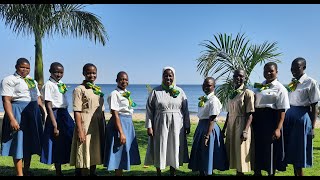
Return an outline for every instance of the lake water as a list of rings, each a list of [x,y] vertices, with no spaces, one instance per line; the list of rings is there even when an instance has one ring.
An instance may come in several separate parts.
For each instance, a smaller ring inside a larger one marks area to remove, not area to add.
[[[127,87],[127,89],[131,92],[131,96],[134,101],[137,105],[134,109],[135,114],[136,113],[144,113],[146,109],[146,103],[148,96],[148,91],[145,84],[132,84]],[[190,113],[192,114],[196,114],[198,109],[197,104],[198,106],[198,98],[203,95],[204,95],[201,85],[177,85],[183,89],[188,99],[188,104]],[[116,84],[96,84],[99,85],[102,89],[102,90],[105,94],[104,99],[105,97],[105,103],[106,111],[108,111],[109,107],[107,102],[106,99],[111,92],[112,91],[116,88]],[[72,113],[72,93],[74,89],[79,84],[67,84],[68,90],[66,93],[68,99],[69,105],[68,109],[70,113],[71,111]],[[0,102],[0,112],[4,111],[2,102],[1,104]],[[222,111],[221,115],[225,115],[227,113],[223,112]],[[150,85],[152,88],[158,85]]]

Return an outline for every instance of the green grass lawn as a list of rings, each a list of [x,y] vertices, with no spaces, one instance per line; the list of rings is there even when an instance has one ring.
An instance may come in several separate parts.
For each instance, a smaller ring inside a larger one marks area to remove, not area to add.
[[[138,141],[142,164],[137,166],[131,166],[131,171],[125,171],[123,175],[126,176],[155,176],[156,174],[155,168],[152,166],[145,168],[143,165],[145,155],[147,146],[147,136],[143,120],[134,122],[137,135]],[[320,129],[316,129],[316,136],[314,140],[314,157],[313,162],[314,166],[312,168],[308,168],[304,169],[305,176],[319,176],[320,174]],[[31,169],[33,173],[37,176],[51,176],[55,175],[54,167],[51,165],[46,165],[39,162],[39,156],[35,155],[32,158]],[[12,158],[10,157],[0,157],[0,176],[15,176],[15,171],[13,165]],[[177,171],[177,175],[184,176],[194,176],[198,175],[198,172],[193,172],[187,168],[187,164],[185,164]],[[213,176],[235,176],[235,170],[221,171],[217,171],[215,170]],[[111,176],[115,173],[106,171],[102,164],[97,167],[97,174],[101,176]],[[70,167],[69,165],[63,165],[62,167],[64,175],[74,175],[74,167]],[[192,142],[192,138],[197,124],[192,124],[191,128],[191,132],[188,136],[188,140],[189,152],[190,153]],[[275,175],[277,176],[293,176],[293,169],[290,164],[286,172],[280,172]],[[163,171],[164,176],[169,176],[169,168]],[[248,175],[252,175],[254,173],[245,173]],[[265,171],[263,175],[266,175]]]

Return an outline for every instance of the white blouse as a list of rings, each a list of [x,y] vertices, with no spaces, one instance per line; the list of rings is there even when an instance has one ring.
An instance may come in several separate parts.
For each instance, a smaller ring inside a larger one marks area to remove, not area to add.
[[[209,119],[210,116],[214,115],[218,116],[219,115],[222,108],[222,106],[220,100],[215,96],[214,91],[207,96],[208,100],[205,102],[203,107],[198,107],[198,111],[197,115],[199,119],[199,120],[204,119]]]
[[[68,104],[66,94],[67,93],[63,94],[59,92],[58,83],[62,83],[62,81],[57,82],[52,78],[50,77],[48,81],[46,82],[42,88],[42,92],[44,100],[52,102],[53,109],[54,108],[67,108],[68,106]]]
[[[270,88],[263,90],[260,93],[259,89],[255,88],[254,90],[255,94],[255,108],[263,108],[282,109],[286,109],[286,110],[290,108],[288,93],[287,89],[276,79],[269,84],[271,84]],[[266,84],[266,81],[265,81],[261,84]]]
[[[39,96],[41,96],[40,92],[38,89],[38,83],[35,81],[36,88],[29,89],[27,84],[23,78],[16,72],[12,75],[10,75],[4,78],[1,83],[0,92],[1,96],[8,96],[12,97],[12,101],[37,101]],[[30,78],[32,78],[28,75],[27,77]]]
[[[316,80],[313,79],[307,76],[307,74],[305,74],[299,79],[299,83],[298,83],[296,88],[295,91],[291,92],[289,92],[289,97],[290,105],[297,106],[309,106],[314,103],[318,103],[316,102],[320,101],[320,94],[319,85]]]
[[[118,88],[118,87],[113,91],[112,91],[108,97],[108,102],[110,111],[113,110],[118,111],[119,114],[128,115],[132,115],[134,110],[133,109],[133,108],[129,106],[129,102],[127,98],[122,96],[122,92],[123,93],[127,91],[126,88],[124,91]]]

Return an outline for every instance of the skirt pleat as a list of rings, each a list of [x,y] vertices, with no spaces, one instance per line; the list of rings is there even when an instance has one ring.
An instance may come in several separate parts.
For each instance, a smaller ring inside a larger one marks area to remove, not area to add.
[[[193,171],[203,171],[210,175],[214,169],[221,170],[221,171],[228,170],[229,166],[226,154],[226,150],[223,137],[221,133],[220,127],[215,122],[213,131],[210,135],[208,143],[208,146],[205,146],[204,141],[204,137],[207,133],[207,130],[209,126],[209,120],[199,120],[199,122],[194,135],[189,164],[187,167]]]
[[[1,156],[11,156],[15,159],[21,159],[25,157],[29,157],[34,154],[41,155],[41,138],[43,133],[42,118],[39,106],[37,101],[26,102],[24,101],[17,101],[12,103],[12,108],[13,114],[20,126],[20,131],[13,131],[10,125],[10,121],[6,113],[4,116],[2,130],[2,137],[1,141],[2,145],[1,150]]]
[[[126,143],[123,145],[120,144],[120,140],[118,131],[115,127],[115,119],[110,119],[107,125],[106,130],[105,158],[104,165],[108,170],[122,169],[126,170],[130,170],[130,165],[137,165],[141,164],[140,155],[134,127],[132,120],[132,115],[123,115],[119,114],[120,121],[121,123],[122,129],[126,137]]]
[[[67,164],[70,160],[70,156],[72,140],[75,123],[66,108],[53,108],[53,112],[56,119],[59,132],[59,135],[56,139],[53,134],[53,127],[51,119],[48,114],[45,126],[44,133],[42,140],[42,152],[40,162],[47,164],[58,163],[63,164]]]

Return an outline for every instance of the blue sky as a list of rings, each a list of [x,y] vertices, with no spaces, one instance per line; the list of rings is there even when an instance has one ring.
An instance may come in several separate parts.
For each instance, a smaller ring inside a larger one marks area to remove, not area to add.
[[[129,75],[130,84],[157,84],[161,82],[161,72],[163,67],[169,65],[176,69],[177,84],[202,84],[203,78],[196,70],[197,63],[196,59],[200,57],[205,47],[198,45],[206,40],[214,41],[213,35],[219,33],[231,33],[235,36],[239,32],[245,32],[252,43],[260,44],[265,41],[278,42],[279,52],[283,53],[280,58],[282,62],[279,66],[279,80],[284,83],[290,82],[292,76],[290,70],[291,63],[293,59],[300,56],[307,59],[307,73],[318,81],[320,80],[318,71],[320,55],[320,4],[305,5],[299,4],[260,5],[242,4],[229,5],[217,4],[130,4],[126,5],[108,4],[93,4],[84,9],[99,16],[105,26],[110,39],[105,46],[100,45],[83,38],[63,38],[58,35],[43,40],[44,78],[48,79],[49,75],[48,68],[53,61],[60,61],[65,67],[65,74],[63,81],[67,83],[80,83],[83,78],[81,71],[84,64],[88,62],[94,63],[98,68],[98,76],[97,83],[113,84],[119,71],[125,70]],[[1,56],[0,79],[13,73],[16,60],[20,57],[31,59],[32,77],[34,68],[34,39],[32,35],[26,37],[13,33],[10,29],[5,27],[3,21],[0,22]],[[260,81],[264,79],[262,73],[262,66],[257,66],[250,77],[251,81]]]

